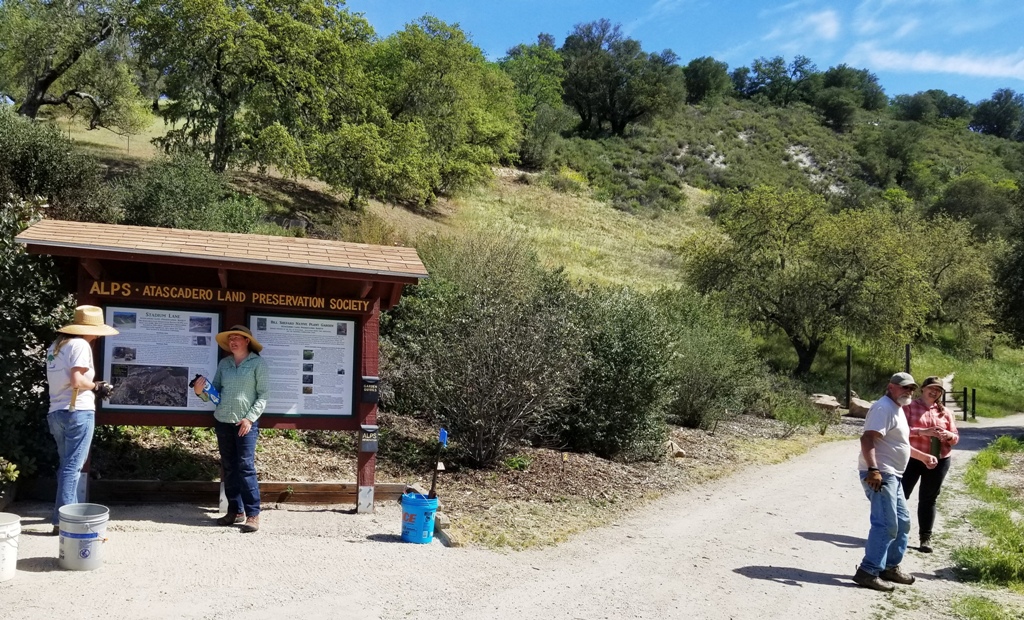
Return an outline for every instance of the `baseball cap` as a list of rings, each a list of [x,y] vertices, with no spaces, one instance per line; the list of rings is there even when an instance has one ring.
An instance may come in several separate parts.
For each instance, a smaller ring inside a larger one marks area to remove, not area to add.
[[[911,374],[904,372],[900,372],[893,375],[890,379],[889,383],[898,385],[902,387],[917,386],[917,383],[914,379]]]

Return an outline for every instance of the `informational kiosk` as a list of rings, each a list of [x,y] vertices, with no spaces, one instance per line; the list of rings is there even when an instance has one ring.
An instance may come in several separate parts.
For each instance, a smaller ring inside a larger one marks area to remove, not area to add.
[[[271,392],[260,428],[345,430],[359,433],[357,511],[373,511],[375,466],[380,313],[398,304],[404,285],[415,284],[428,274],[414,249],[314,239],[44,220],[30,227],[16,238],[31,253],[53,255],[77,284],[77,303],[104,307],[107,323],[115,326],[121,334],[103,339],[95,352],[98,377],[114,384],[112,397],[97,408],[96,424],[172,426],[212,426],[212,405],[197,398],[187,384],[198,373],[212,378],[221,354],[213,336],[234,325],[246,325],[264,346],[262,354],[270,369]]]

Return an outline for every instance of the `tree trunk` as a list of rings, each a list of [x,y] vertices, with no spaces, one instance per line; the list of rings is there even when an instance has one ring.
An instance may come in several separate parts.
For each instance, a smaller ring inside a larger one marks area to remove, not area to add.
[[[24,101],[17,110],[18,114],[35,119],[42,105],[53,105],[66,103],[67,95],[63,99],[47,98],[47,93],[52,84],[69,70],[86,51],[95,47],[110,37],[113,32],[113,20],[105,17],[99,24],[98,31],[80,41],[77,47],[69,51],[67,56],[40,74],[33,76],[31,85]]]
[[[583,134],[588,133],[590,130],[592,119],[591,115],[586,111],[581,109],[577,111],[580,115],[579,132]]]
[[[38,87],[34,84],[23,103],[19,106],[16,112],[31,119],[35,119],[38,113],[39,109],[43,104],[42,97],[46,91],[40,93]]]
[[[824,341],[815,340],[805,343],[798,338],[791,337],[790,340],[793,345],[798,357],[798,363],[793,373],[797,377],[801,377],[805,376],[809,373],[818,352]]]
[[[215,132],[213,148],[213,156],[211,168],[214,172],[223,173],[226,169],[231,152],[230,139],[229,132],[227,127],[228,121],[226,113],[222,111],[217,124]]]

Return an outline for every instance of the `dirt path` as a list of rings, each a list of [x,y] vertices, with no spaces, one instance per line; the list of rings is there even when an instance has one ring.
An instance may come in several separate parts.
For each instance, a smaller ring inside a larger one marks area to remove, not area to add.
[[[855,441],[826,444],[803,456],[778,465],[749,469],[728,479],[665,498],[605,527],[579,536],[556,548],[509,554],[399,543],[400,509],[395,503],[381,506],[375,515],[350,515],[323,508],[265,510],[262,531],[254,536],[208,525],[212,512],[192,506],[114,507],[103,567],[79,574],[60,570],[56,565],[57,538],[42,535],[46,505],[18,502],[11,508],[24,516],[17,577],[0,585],[0,606],[4,618],[314,618],[625,618],[869,618],[887,597],[855,587],[849,579],[861,557],[869,510],[856,478]],[[1021,431],[1024,415],[965,426],[961,451],[954,454],[953,475],[959,475],[970,454],[998,434]],[[931,557],[910,552],[904,566],[920,578],[913,595],[926,600],[948,589],[934,572],[946,565],[942,548]],[[914,612],[897,610],[886,617],[915,617]]]

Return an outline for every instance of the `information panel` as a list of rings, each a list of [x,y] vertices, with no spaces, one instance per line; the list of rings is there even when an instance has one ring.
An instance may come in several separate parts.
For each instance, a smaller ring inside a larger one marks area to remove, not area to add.
[[[213,410],[215,406],[198,398],[187,384],[196,373],[212,378],[218,364],[218,347],[213,337],[220,330],[218,314],[177,310],[151,309],[107,306],[106,322],[119,330],[119,335],[104,338],[104,376],[114,387],[110,400],[102,406],[106,409],[124,409],[157,411],[180,410]]]
[[[270,392],[265,413],[337,416],[352,416],[355,336],[355,321],[346,320],[286,317],[260,314],[250,316],[250,330],[264,348],[261,355],[267,363],[270,373]]]

